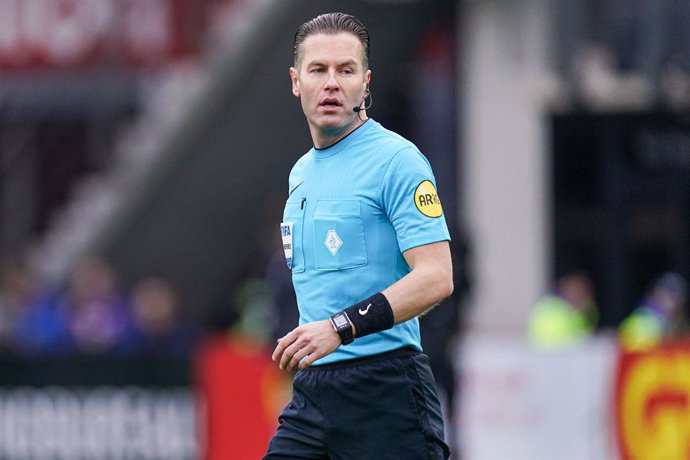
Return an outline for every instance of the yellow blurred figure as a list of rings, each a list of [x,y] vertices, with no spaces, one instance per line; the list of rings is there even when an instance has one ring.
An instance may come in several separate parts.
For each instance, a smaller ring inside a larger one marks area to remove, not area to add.
[[[598,319],[598,314],[594,298],[594,290],[592,282],[587,275],[580,273],[571,273],[560,278],[555,292],[545,296],[538,301],[532,312],[529,324],[529,339],[533,346],[540,349],[558,349],[576,344],[591,336],[595,329]]]
[[[667,338],[672,337],[677,333],[681,323],[680,318],[686,300],[687,290],[687,284],[684,278],[676,273],[665,273],[655,283],[650,292],[639,305],[619,326],[619,339],[622,347],[627,350],[634,351],[643,351],[654,347]]]

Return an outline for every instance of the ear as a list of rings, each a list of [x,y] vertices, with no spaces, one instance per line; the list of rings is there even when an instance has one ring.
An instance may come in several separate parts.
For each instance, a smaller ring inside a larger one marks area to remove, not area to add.
[[[300,95],[300,91],[299,76],[298,72],[294,67],[290,67],[289,70],[289,74],[291,79],[292,85],[292,93],[297,97],[301,96]]]
[[[364,77],[365,93],[366,94],[370,93],[369,92],[369,88],[371,80],[371,70],[367,70]]]

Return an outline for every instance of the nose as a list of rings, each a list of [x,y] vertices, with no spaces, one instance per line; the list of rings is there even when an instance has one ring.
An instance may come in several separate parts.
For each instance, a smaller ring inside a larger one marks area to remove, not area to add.
[[[330,90],[338,89],[339,87],[339,83],[336,77],[335,71],[329,71],[328,74],[327,79],[325,83],[325,89]]]

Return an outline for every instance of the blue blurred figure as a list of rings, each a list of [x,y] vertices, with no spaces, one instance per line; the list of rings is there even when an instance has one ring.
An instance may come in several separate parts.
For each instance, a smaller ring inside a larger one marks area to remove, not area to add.
[[[6,348],[27,355],[53,355],[67,353],[70,348],[70,340],[66,321],[59,311],[59,302],[57,294],[43,287],[25,260],[21,258],[8,258],[0,268],[0,340]]]
[[[162,278],[156,277],[150,277],[141,280],[135,285],[132,291],[132,309],[134,324],[132,351],[141,354],[162,357],[184,357],[189,355],[196,343],[199,333],[197,326],[192,322],[180,319],[181,311],[179,297],[176,290],[170,282]]]
[[[129,297],[120,291],[115,270],[105,261],[96,257],[88,257],[79,262],[71,274],[66,292],[60,300],[59,310],[66,320],[75,351],[80,353],[95,354],[113,352],[118,353],[127,351],[132,347],[133,325]]]

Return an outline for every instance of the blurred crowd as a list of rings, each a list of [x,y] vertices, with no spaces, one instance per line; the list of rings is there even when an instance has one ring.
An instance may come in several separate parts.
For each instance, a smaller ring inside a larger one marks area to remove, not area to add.
[[[539,299],[532,311],[528,332],[531,343],[538,349],[559,349],[580,343],[595,334],[597,330],[598,312],[594,284],[585,272],[571,272],[559,278],[553,290]],[[688,281],[677,272],[665,272],[656,279],[629,313],[617,327],[616,334],[622,349],[630,351],[642,351],[650,349],[666,341],[690,336],[690,331],[687,320],[687,311]]]
[[[74,354],[111,354],[126,355],[131,354],[167,357],[183,357],[190,352],[200,333],[194,323],[183,318],[179,297],[175,287],[166,279],[155,277],[141,279],[128,291],[120,285],[118,274],[112,265],[97,257],[87,257],[80,261],[72,271],[64,286],[57,288],[50,287],[39,278],[27,262],[19,258],[7,258],[0,266],[0,349],[28,356],[64,356]]]

